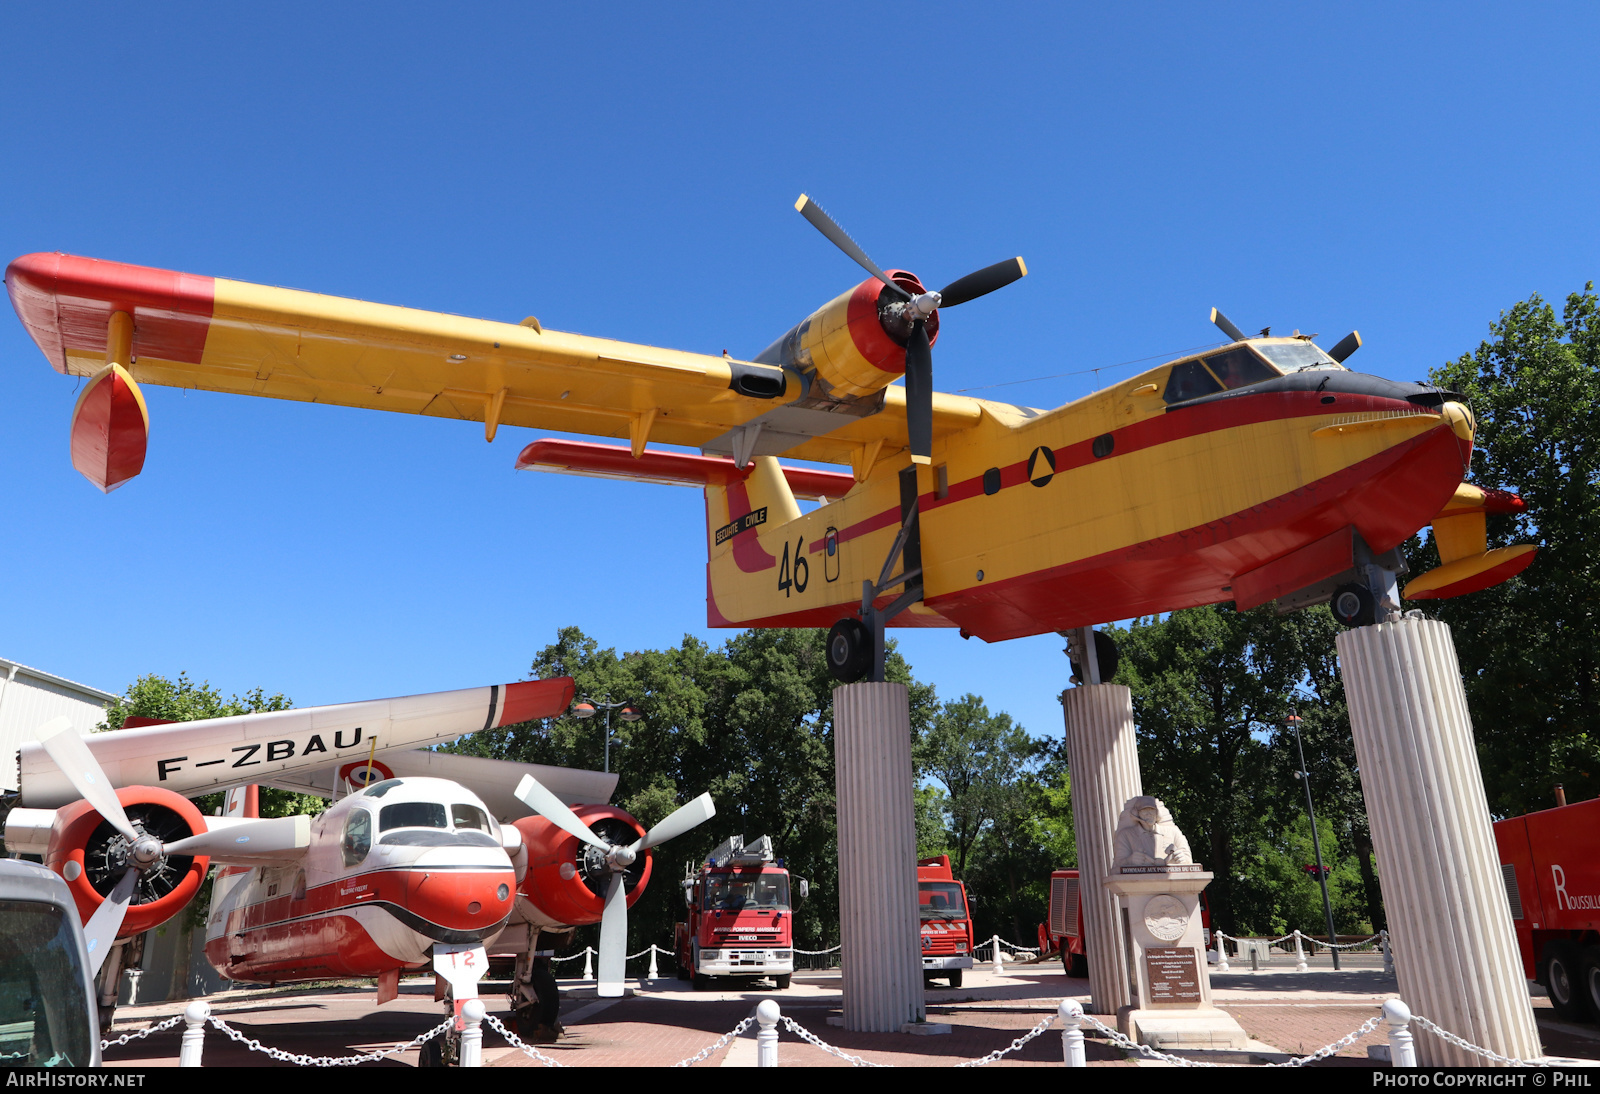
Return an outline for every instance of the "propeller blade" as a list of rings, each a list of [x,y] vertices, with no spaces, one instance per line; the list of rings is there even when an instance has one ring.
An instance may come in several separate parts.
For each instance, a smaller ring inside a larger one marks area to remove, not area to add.
[[[84,928],[85,941],[89,958],[91,978],[97,975],[120,931],[139,876],[137,870],[128,869],[113,889],[96,910]]]
[[[63,715],[48,722],[37,731],[37,737],[58,768],[68,779],[81,796],[107,821],[132,843],[138,840],[138,834],[129,821],[111,784],[85,743],[72,728],[70,720]]]
[[[1027,275],[1026,267],[1021,256],[1000,262],[957,279],[940,291],[941,307],[952,307],[995,291]]]
[[[905,376],[907,428],[913,462],[925,464],[931,462],[932,414],[932,364],[930,343],[925,322],[915,322],[906,349],[906,363]]]
[[[1246,336],[1214,306],[1211,310],[1211,321],[1234,341],[1246,341]]]
[[[1327,353],[1337,362],[1342,363],[1358,349],[1363,345],[1358,332],[1352,331]]]
[[[603,851],[610,851],[611,845],[602,840],[557,797],[530,775],[524,775],[515,792],[515,796],[535,812],[581,840]]]
[[[214,856],[225,859],[231,854],[248,856],[303,849],[310,845],[310,817],[305,815],[263,819],[199,833],[165,845],[164,852],[168,855]]]
[[[837,223],[806,195],[802,194],[794,207],[832,242],[865,269],[885,284],[902,300],[911,300],[911,295],[893,281],[878,267]]]
[[[709,793],[704,793],[695,799],[681,807],[651,828],[641,840],[635,842],[630,849],[635,852],[654,847],[688,831],[710,819],[716,812],[714,803]]]
[[[627,943],[627,902],[623,874],[619,872],[612,872],[602,914],[599,951],[597,994],[601,997],[615,998],[624,996],[625,966]]]

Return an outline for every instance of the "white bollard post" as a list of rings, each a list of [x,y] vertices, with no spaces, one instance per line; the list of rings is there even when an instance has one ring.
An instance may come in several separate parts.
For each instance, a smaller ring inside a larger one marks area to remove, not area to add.
[[[1002,975],[1004,971],[1001,954],[1000,939],[997,933],[992,938],[993,953],[992,954],[992,973],[995,975]]]
[[[758,1024],[757,1045],[757,1067],[778,1067],[778,1037],[777,1026],[780,1016],[780,1007],[775,1000],[768,999],[761,1002],[755,1010]]]
[[[1394,975],[1394,966],[1388,931],[1383,929],[1380,933],[1380,945],[1383,956],[1385,975]]]
[[[185,1008],[184,1017],[186,1027],[181,1039],[179,1067],[201,1067],[205,1024],[210,1015],[210,1006],[205,1000],[194,1000]]]
[[[1308,966],[1302,942],[1301,932],[1295,928],[1293,935],[1295,947],[1296,961],[1296,972],[1307,972]]]
[[[653,981],[659,979],[657,960],[657,946],[651,943],[650,952],[650,964],[648,972],[648,980]]]
[[[593,981],[594,977],[592,969],[592,956],[594,952],[592,947],[586,947],[584,957],[585,962],[582,979],[586,981]]]
[[[482,1067],[482,1031],[481,1024],[486,1014],[486,1007],[480,998],[473,998],[464,1002],[461,1013],[464,1027],[460,1037],[460,1052],[459,1067]]]
[[[1226,973],[1230,971],[1226,946],[1227,936],[1218,930],[1214,935],[1217,957],[1217,972]]]
[[[1082,1007],[1075,999],[1067,998],[1059,1004],[1058,1013],[1063,1025],[1062,1036],[1064,1067],[1086,1067],[1086,1055],[1084,1037],[1080,1024],[1083,1012]]]
[[[1388,1037],[1392,1067],[1417,1068],[1417,1062],[1413,1037],[1408,1028],[1412,1015],[1405,1003],[1398,999],[1390,999],[1383,1004],[1382,1011],[1389,1028]]]

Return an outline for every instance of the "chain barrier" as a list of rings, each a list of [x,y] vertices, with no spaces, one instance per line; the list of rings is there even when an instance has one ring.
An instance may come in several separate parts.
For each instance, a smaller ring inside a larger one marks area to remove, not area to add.
[[[856,1067],[883,1067],[892,1065],[879,1064],[844,1052],[825,1042],[786,1015],[782,1015],[779,1019],[786,1027],[806,1041],[836,1057],[844,1060]]]
[[[181,1012],[156,1025],[137,1031],[126,1034],[111,1040],[102,1040],[100,1046],[102,1051],[108,1048],[121,1046],[143,1038],[155,1033],[172,1028],[184,1020]]]
[[[336,1058],[324,1056],[318,1057],[291,1053],[269,1047],[233,1028],[220,1018],[213,1015],[208,1018],[209,1023],[235,1041],[252,1051],[260,1052],[276,1060],[301,1066],[351,1066],[363,1063],[378,1061],[401,1052],[416,1048],[434,1037],[444,1033],[454,1024],[454,1016],[448,1017],[437,1026],[405,1043],[371,1053]]]
[[[567,1067],[567,1065],[544,1054],[535,1047],[524,1042],[513,1032],[509,1029],[494,1014],[486,1014],[484,1019],[485,1023],[500,1033],[511,1046],[548,1067]]]
[[[1132,1041],[1117,1030],[1107,1026],[1091,1015],[1084,1013],[1080,1021],[1100,1031],[1114,1044],[1127,1050],[1132,1050],[1154,1059],[1163,1060],[1178,1066],[1191,1067],[1215,1067],[1219,1065],[1211,1062],[1191,1060],[1161,1052],[1149,1046]]]
[[[724,1047],[750,1027],[756,1020],[754,1016],[747,1016],[732,1030],[717,1041],[703,1049],[698,1053],[677,1063],[672,1067],[690,1067],[707,1058]]]
[[[793,948],[795,953],[813,956],[824,955],[835,952],[840,951],[842,947],[840,945],[836,945],[827,949],[814,951],[797,948]]]
[[[1496,1063],[1517,1067],[1550,1067],[1551,1063],[1540,1060],[1530,1061],[1503,1056],[1488,1049],[1475,1045],[1456,1035],[1445,1030],[1430,1020],[1420,1015],[1412,1014],[1411,1022],[1436,1035],[1448,1043]]]
[[[981,1058],[960,1063],[956,1067],[973,1067],[984,1066],[997,1061],[1004,1056],[1020,1049],[1029,1042],[1046,1032],[1056,1020],[1056,1015],[1052,1014],[1039,1022],[1029,1033],[1015,1039],[1008,1047],[992,1052]]]
[[[1300,938],[1320,948],[1346,950],[1374,944],[1381,939],[1381,932],[1360,941],[1340,944],[1334,944],[1312,935],[1302,932],[1295,932],[1276,938],[1269,939],[1261,938],[1232,936],[1220,931],[1214,931],[1213,936],[1218,939],[1224,939],[1236,942],[1257,942],[1272,945],[1291,940],[1298,934]]]
[[[580,959],[586,955],[584,951],[564,956],[552,957],[549,960],[553,963]]]

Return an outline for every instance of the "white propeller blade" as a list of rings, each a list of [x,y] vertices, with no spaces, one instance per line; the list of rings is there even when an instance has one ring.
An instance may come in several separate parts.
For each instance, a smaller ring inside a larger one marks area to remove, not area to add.
[[[704,793],[674,812],[651,828],[641,840],[635,842],[630,849],[635,852],[656,846],[688,831],[714,816],[716,811],[710,793]]]
[[[514,795],[531,809],[564,830],[604,852],[609,852],[612,846],[602,840],[557,797],[530,775],[524,775]]]
[[[627,899],[623,873],[615,871],[611,873],[602,916],[600,937],[597,993],[599,997],[613,998],[623,997],[625,991],[625,964],[627,949]]]
[[[130,868],[124,874],[112,891],[102,902],[84,928],[85,941],[89,958],[91,978],[97,975],[120,931],[139,876],[138,871]]]
[[[122,807],[114,789],[85,743],[72,728],[70,720],[63,715],[48,722],[37,731],[38,739],[57,766],[90,805],[132,843],[139,838]]]
[[[310,845],[310,817],[305,815],[262,819],[196,834],[166,845],[163,849],[167,855],[205,855],[226,858],[230,854],[262,855],[280,851],[304,849]]]

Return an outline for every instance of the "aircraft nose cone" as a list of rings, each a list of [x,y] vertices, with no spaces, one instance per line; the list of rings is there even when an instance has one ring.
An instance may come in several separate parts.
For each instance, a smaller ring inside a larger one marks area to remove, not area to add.
[[[1469,444],[1473,442],[1475,434],[1475,420],[1469,408],[1460,402],[1448,401],[1441,405],[1440,412],[1458,438]]]

